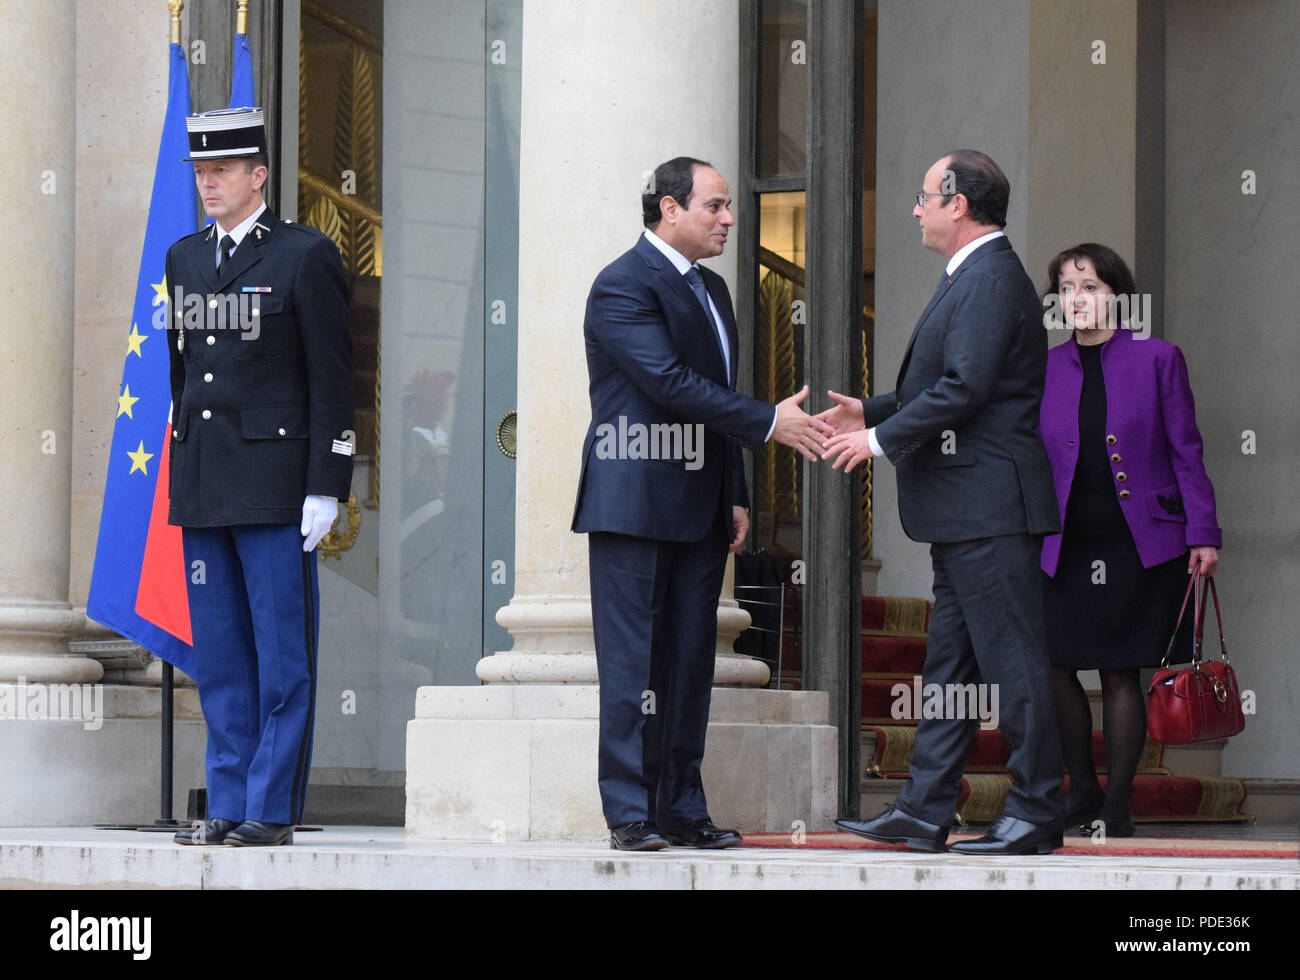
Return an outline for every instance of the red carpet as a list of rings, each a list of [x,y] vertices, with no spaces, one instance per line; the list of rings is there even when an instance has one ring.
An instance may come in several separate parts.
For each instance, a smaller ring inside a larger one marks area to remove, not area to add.
[[[1094,843],[1081,837],[1066,835],[1064,847],[1052,853],[1062,855],[1156,857],[1251,858],[1300,859],[1300,843],[1293,841],[1262,840],[1258,841],[1142,837],[1123,838]],[[907,851],[907,846],[876,843],[846,833],[834,832],[816,832],[803,835],[804,844],[794,844],[790,833],[744,834],[744,846],[759,848],[815,850],[828,849],[871,851]],[[949,843],[981,836],[981,831],[950,835]]]

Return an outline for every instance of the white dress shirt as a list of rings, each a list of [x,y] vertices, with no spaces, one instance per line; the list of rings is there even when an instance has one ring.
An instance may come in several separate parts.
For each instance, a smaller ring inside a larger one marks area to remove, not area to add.
[[[224,230],[219,222],[213,222],[217,225],[215,237],[217,242],[216,253],[216,262],[219,267],[221,260],[221,241],[224,236],[228,235],[234,240],[235,246],[231,253],[232,255],[266,208],[265,201],[257,210],[233,229],[229,231]]]
[[[645,239],[665,256],[683,276],[694,265],[679,252],[665,242],[650,229],[645,229],[644,234]],[[721,345],[728,381],[731,376],[731,352],[725,328],[713,299],[705,289],[712,319]],[[776,424],[777,412],[774,406],[773,422],[764,441],[770,440]]]

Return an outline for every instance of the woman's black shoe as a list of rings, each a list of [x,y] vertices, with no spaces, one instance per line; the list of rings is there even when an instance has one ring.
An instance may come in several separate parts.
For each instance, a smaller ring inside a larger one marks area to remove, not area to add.
[[[1063,821],[1064,826],[1091,824],[1099,814],[1104,803],[1105,795],[1100,786],[1096,784],[1080,797],[1073,792],[1069,792],[1064,803],[1065,815]]]
[[[1081,836],[1090,838],[1100,834],[1107,838],[1129,838],[1135,836],[1135,826],[1131,820],[1126,818],[1120,821],[1113,821],[1107,822],[1099,817],[1093,821],[1080,825],[1079,829]]]

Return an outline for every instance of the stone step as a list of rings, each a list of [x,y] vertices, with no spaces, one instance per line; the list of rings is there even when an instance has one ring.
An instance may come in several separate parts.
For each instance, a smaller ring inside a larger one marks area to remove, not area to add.
[[[1177,857],[1143,858],[1097,854],[997,858],[995,874],[988,857],[867,850],[737,848],[718,851],[667,850],[652,855],[612,852],[606,843],[455,841],[418,840],[395,827],[326,827],[319,833],[297,832],[292,848],[180,847],[166,835],[64,828],[0,829],[0,888],[49,889],[427,889],[662,890],[876,890],[1165,889],[1300,889],[1300,869],[1294,859]]]

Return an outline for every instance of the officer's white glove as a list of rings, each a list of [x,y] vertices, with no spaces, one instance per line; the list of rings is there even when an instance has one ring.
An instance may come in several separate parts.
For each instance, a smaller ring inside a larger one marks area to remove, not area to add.
[[[304,552],[311,552],[329,531],[338,515],[338,499],[330,496],[309,495],[304,499],[300,532],[304,537],[303,548]]]

